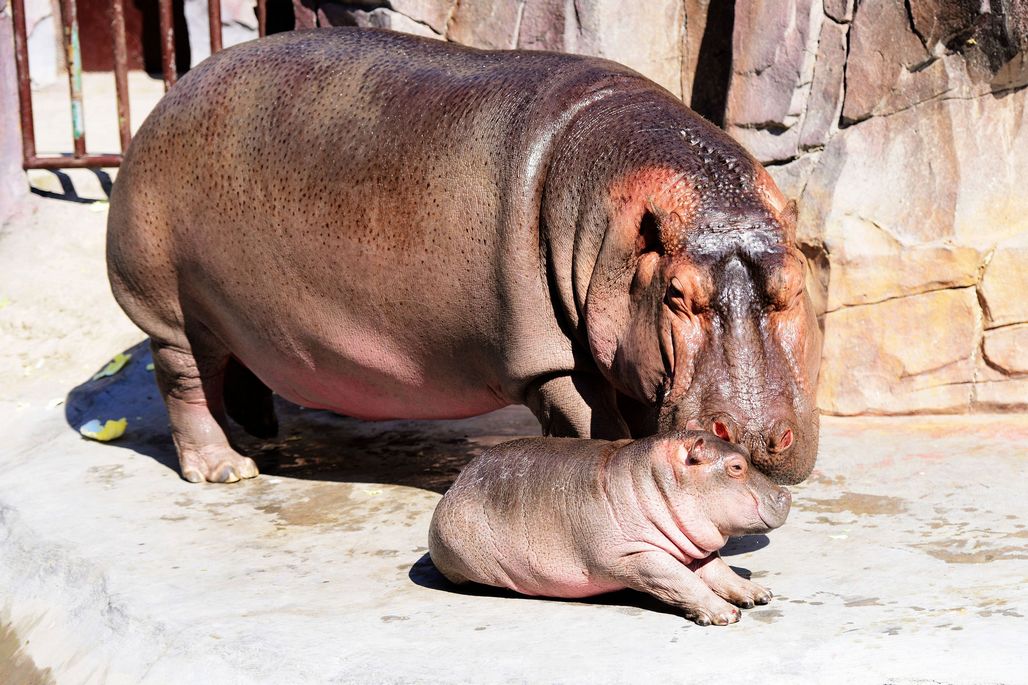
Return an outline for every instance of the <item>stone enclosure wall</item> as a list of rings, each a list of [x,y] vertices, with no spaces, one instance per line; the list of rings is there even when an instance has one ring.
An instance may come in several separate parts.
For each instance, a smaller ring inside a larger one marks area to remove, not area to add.
[[[810,267],[809,286],[822,317],[825,339],[819,401],[824,412],[842,415],[1028,409],[1028,125],[1024,120],[1028,78],[1028,0],[644,0],[395,0],[342,3],[295,0],[298,27],[332,24],[384,27],[488,48],[548,49],[598,55],[625,63],[657,81],[744,144],[800,205],[799,236]]]

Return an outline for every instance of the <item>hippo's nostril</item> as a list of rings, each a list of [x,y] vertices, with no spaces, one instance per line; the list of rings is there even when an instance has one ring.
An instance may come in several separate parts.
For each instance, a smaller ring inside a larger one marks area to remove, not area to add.
[[[722,440],[735,443],[739,438],[739,432],[738,427],[732,417],[725,413],[719,413],[710,418],[709,430]]]
[[[795,435],[792,425],[785,421],[779,420],[774,423],[768,432],[767,445],[768,452],[772,454],[779,454],[784,452],[790,448],[795,441]]]

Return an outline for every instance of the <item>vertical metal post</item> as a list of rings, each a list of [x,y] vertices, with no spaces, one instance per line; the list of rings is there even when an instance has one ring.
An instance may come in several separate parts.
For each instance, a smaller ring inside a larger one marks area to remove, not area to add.
[[[172,0],[158,0],[160,33],[161,33],[161,48],[162,68],[165,86],[165,90],[169,89],[177,79]]]
[[[22,141],[23,159],[23,165],[27,168],[30,162],[36,155],[32,106],[30,76],[28,60],[27,37],[24,0],[11,0],[14,29],[15,57],[19,103],[20,124]]]
[[[83,157],[86,152],[85,127],[82,93],[82,74],[81,57],[75,0],[61,0],[61,17],[62,21],[68,74],[71,105],[71,117],[74,151],[74,156],[78,158]]]
[[[257,8],[258,30],[259,37],[264,38],[267,34],[267,9],[266,0],[257,0]]]
[[[127,55],[123,0],[111,0],[111,28],[113,37],[114,67],[118,113],[118,121],[121,149],[122,154],[126,151],[131,137],[129,96],[127,78]]]
[[[220,0],[208,0],[209,29],[210,39],[210,55],[214,54],[222,49],[222,36]]]

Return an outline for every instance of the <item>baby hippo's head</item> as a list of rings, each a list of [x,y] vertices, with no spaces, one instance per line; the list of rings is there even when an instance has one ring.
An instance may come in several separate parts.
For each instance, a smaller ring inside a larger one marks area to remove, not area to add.
[[[681,489],[682,496],[692,499],[694,504],[722,534],[727,536],[764,533],[785,523],[791,504],[791,495],[787,489],[774,483],[751,464],[748,454],[743,448],[703,431],[680,431],[676,436],[678,445],[671,460],[676,482]]]

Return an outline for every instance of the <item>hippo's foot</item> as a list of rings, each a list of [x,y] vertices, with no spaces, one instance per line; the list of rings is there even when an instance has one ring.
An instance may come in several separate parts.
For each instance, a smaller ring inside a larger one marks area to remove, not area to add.
[[[181,476],[186,480],[193,483],[205,482],[230,483],[245,479],[252,478],[258,475],[258,468],[252,459],[239,454],[230,448],[221,448],[214,450],[209,450],[204,452],[190,451],[183,452],[180,457]]]
[[[259,475],[254,461],[236,452],[230,444],[227,433],[223,399],[223,379],[227,356],[212,341],[205,342],[203,355],[197,354],[195,340],[191,349],[151,341],[157,382],[167,408],[174,441],[178,453],[182,477],[189,482],[210,482],[229,483]]]
[[[756,605],[764,605],[769,603],[772,597],[771,591],[738,575],[719,555],[715,554],[692,566],[696,574],[715,593],[729,602],[743,608],[752,608]]]
[[[726,625],[737,622],[741,615],[739,609],[720,598],[691,570],[663,551],[641,552],[624,559],[617,574],[619,580],[629,587],[652,595],[668,604],[679,608],[687,618],[702,626],[717,625]]]

